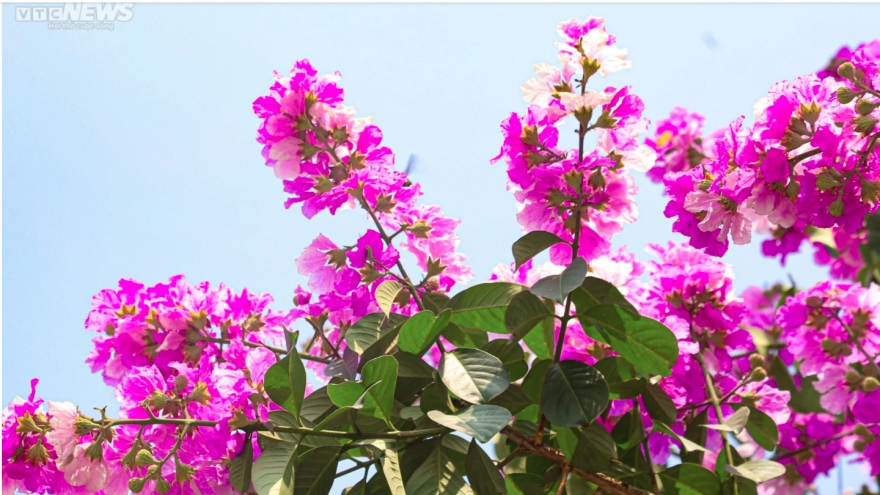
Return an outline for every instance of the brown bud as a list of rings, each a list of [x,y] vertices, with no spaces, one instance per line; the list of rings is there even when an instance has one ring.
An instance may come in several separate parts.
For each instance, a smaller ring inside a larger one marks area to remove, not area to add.
[[[165,479],[165,478],[161,477],[156,480],[156,488],[157,492],[164,495],[170,491],[171,487],[170,483]]]
[[[861,116],[856,118],[852,121],[856,132],[864,134],[872,133],[879,119],[868,116]]]
[[[800,190],[800,183],[793,179],[785,186],[784,192],[787,197],[793,201],[797,198]]]
[[[153,455],[151,451],[147,449],[142,449],[137,452],[135,459],[136,465],[141,467],[156,464],[158,461]]]
[[[856,104],[855,108],[858,113],[863,116],[866,116],[870,114],[879,106],[880,106],[880,102],[874,102],[870,100],[866,99],[860,99]]]
[[[763,368],[759,367],[754,369],[753,369],[751,373],[751,379],[754,381],[761,381],[767,378],[767,373]]]
[[[103,460],[103,441],[99,436],[99,439],[93,442],[86,448],[85,453],[88,458],[94,461],[99,461]]]
[[[880,197],[880,183],[873,181],[865,180],[863,177],[860,182],[861,182],[861,196],[862,200],[871,203],[875,203]]]
[[[128,486],[130,490],[134,493],[139,493],[143,491],[146,480],[143,478],[133,478],[128,481]]]
[[[866,449],[867,445],[866,441],[862,439],[858,439],[853,442],[853,449],[859,452],[863,452]]]
[[[837,71],[838,75],[844,79],[851,81],[855,80],[855,69],[854,65],[850,62],[845,62],[838,67]]]
[[[840,186],[841,184],[837,179],[833,177],[831,173],[826,171],[820,173],[816,178],[816,183],[817,187],[820,191],[824,191]]]
[[[149,404],[153,407],[157,409],[163,409],[167,405],[171,398],[166,395],[163,391],[157,390],[150,394]]]
[[[857,424],[854,428],[854,432],[857,436],[873,441],[875,435],[863,424]]]
[[[82,436],[98,428],[98,425],[92,421],[90,419],[80,415],[75,422],[75,432],[78,436]]]
[[[751,369],[755,369],[763,366],[765,359],[761,354],[751,354],[749,357],[749,361]]]
[[[847,384],[856,385],[862,382],[863,378],[861,374],[860,374],[855,370],[850,368],[846,372],[845,376],[845,380]]]
[[[175,393],[179,393],[183,391],[187,386],[189,382],[185,375],[177,375],[174,379],[174,384],[173,389]]]
[[[604,188],[606,184],[606,180],[602,172],[601,168],[596,168],[590,175],[588,181],[589,186],[595,189],[600,189]]]
[[[184,483],[189,481],[194,473],[194,469],[192,466],[182,463],[178,461],[175,466],[175,480],[179,483]]]
[[[837,97],[838,101],[842,104],[847,104],[860,95],[860,92],[854,91],[847,87],[843,86],[837,90]]]
[[[833,202],[832,202],[828,209],[829,214],[836,217],[841,217],[845,211],[845,207],[841,198],[839,197]]]
[[[866,377],[862,383],[862,389],[866,392],[872,392],[880,388],[880,382],[874,377]]]

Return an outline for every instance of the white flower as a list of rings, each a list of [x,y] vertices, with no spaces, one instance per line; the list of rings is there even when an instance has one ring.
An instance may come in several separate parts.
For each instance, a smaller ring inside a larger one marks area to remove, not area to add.
[[[580,108],[585,108],[594,109],[606,104],[611,101],[614,94],[602,92],[589,91],[583,94],[576,94],[565,92],[559,94],[561,103],[569,112],[573,112]]]
[[[58,402],[48,401],[48,412],[51,417],[49,422],[52,429],[46,434],[46,438],[50,444],[54,447],[59,459],[58,464],[62,465],[71,461],[73,457],[74,451],[77,445],[76,422],[79,415],[76,406],[69,402]]]
[[[608,46],[609,34],[602,29],[593,29],[580,39],[584,57],[591,61],[599,63],[599,72],[604,76],[631,67],[631,61],[626,61],[627,49],[622,49],[613,44]],[[566,56],[575,68],[580,66],[581,53],[575,48],[565,43],[557,43],[562,55]]]

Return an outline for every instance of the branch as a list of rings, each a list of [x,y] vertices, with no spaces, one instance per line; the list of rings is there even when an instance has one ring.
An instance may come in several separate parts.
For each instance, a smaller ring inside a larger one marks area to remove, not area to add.
[[[566,459],[562,452],[544,445],[538,445],[530,438],[509,426],[505,426],[500,432],[517,445],[518,448],[547,460],[594,484],[598,486],[599,490],[611,495],[652,495],[652,493],[629,485],[602,474],[586,472],[571,465]]]

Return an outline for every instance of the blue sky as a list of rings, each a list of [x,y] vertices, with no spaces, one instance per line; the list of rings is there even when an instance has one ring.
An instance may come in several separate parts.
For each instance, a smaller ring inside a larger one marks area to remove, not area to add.
[[[496,263],[510,261],[509,246],[520,235],[512,197],[506,192],[504,165],[488,165],[500,145],[499,123],[508,113],[526,108],[519,89],[536,62],[555,62],[556,23],[573,17],[602,16],[621,47],[627,47],[634,68],[609,77],[603,84],[628,85],[645,100],[647,117],[656,122],[678,104],[703,113],[711,130],[742,114],[751,117],[753,103],[776,81],[808,73],[824,65],[839,46],[875,38],[880,5],[575,4],[547,5],[333,4],[329,5],[137,4],[130,22],[117,22],[113,31],[50,31],[45,23],[16,22],[12,3],[3,7],[3,328],[2,401],[27,393],[30,377],[41,377],[40,394],[50,399],[74,401],[86,409],[115,403],[111,390],[83,364],[92,336],[82,328],[92,294],[130,276],[150,285],[182,272],[193,282],[204,280],[274,294],[277,308],[287,308],[294,288],[305,281],[295,270],[294,259],[319,232],[340,243],[351,243],[368,224],[359,211],[305,220],[297,209],[284,210],[281,184],[262,163],[251,102],[267,91],[273,70],[286,71],[300,58],[309,58],[320,72],[341,71],[348,104],[373,117],[402,162],[413,151],[421,159],[412,179],[422,183],[427,204],[440,204],[448,215],[461,218],[461,251],[469,254],[476,281],[485,280]],[[759,244],[732,249],[725,260],[734,265],[738,289],[793,277],[803,286],[824,277],[807,256],[793,256],[786,268],[759,256]],[[642,255],[643,244],[673,239],[660,188],[638,177],[640,219],[614,240]],[[848,485],[862,478],[847,470]],[[835,493],[831,484],[823,484],[823,493]]]

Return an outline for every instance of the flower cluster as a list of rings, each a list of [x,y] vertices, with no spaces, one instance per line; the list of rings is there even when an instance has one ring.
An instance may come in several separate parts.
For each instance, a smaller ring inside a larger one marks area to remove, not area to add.
[[[753,221],[767,222],[775,229],[773,242],[765,246],[765,254],[783,255],[797,248],[814,228],[838,228],[852,236],[862,228],[864,215],[875,212],[880,191],[880,149],[876,148],[880,98],[875,83],[880,65],[872,55],[876,49],[873,42],[851,53],[852,61],[838,66],[839,81],[832,77],[822,78],[814,74],[775,84],[755,105],[755,124],[750,128],[743,126],[743,117],[735,120],[715,143],[714,158],[689,171],[668,171],[663,180],[670,198],[665,214],[676,219],[673,229],[689,237],[691,245],[717,256],[723,255],[731,238],[737,245],[750,242]]]
[[[283,180],[284,191],[292,195],[286,202],[285,207],[302,202],[302,212],[309,219],[324,209],[333,214],[341,208],[363,207],[377,221],[377,228],[405,234],[406,241],[400,244],[415,256],[419,267],[427,273],[431,264],[444,267],[443,276],[451,283],[466,283],[472,276],[469,267],[464,264],[465,256],[455,251],[460,240],[454,230],[460,221],[445,216],[438,207],[416,204],[422,195],[419,184],[410,182],[404,173],[394,169],[395,158],[391,150],[382,145],[383,133],[369,118],[356,118],[354,109],[343,104],[343,91],[337,84],[340,74],[319,75],[307,60],[296,62],[288,77],[275,73],[275,82],[270,88],[270,94],[256,99],[253,105],[254,113],[262,119],[257,140],[262,144],[266,165],[274,168],[276,177]]]
[[[558,44],[561,68],[541,63],[534,67],[538,76],[522,85],[524,98],[531,104],[524,115],[514,113],[501,124],[504,140],[500,152],[493,162],[503,159],[507,165],[508,189],[514,193],[519,211],[518,219],[524,231],[544,230],[555,233],[568,242],[578,238],[578,255],[590,261],[611,251],[610,237],[620,232],[623,224],[635,221],[638,212],[633,198],[637,189],[628,169],[645,171],[653,164],[655,155],[649,147],[639,144],[638,137],[647,127],[648,121],[642,115],[644,104],[628,87],[617,89],[610,87],[600,91],[587,91],[587,82],[596,72],[605,75],[629,67],[625,50],[616,47],[614,37],[607,33],[602,18],[590,18],[583,22],[573,19],[559,24],[559,33],[565,41]],[[578,125],[579,146],[575,149],[561,147],[559,136],[561,126],[572,116]],[[572,258],[571,245],[561,244],[551,249],[551,261],[564,266]],[[584,136],[591,131],[596,131],[597,145],[593,151],[584,151]]]
[[[715,141],[724,134],[722,129],[705,136],[701,133],[706,119],[698,113],[689,111],[682,107],[674,107],[668,118],[656,122],[655,136],[646,139],[645,143],[655,151],[657,158],[655,165],[646,173],[651,182],[662,183],[664,176],[668,173],[678,173],[687,171],[715,159]]]

